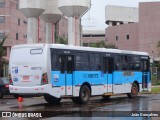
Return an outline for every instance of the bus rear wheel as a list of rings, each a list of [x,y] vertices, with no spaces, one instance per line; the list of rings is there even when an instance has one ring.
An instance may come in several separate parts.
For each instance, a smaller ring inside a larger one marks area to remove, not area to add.
[[[87,85],[83,85],[80,90],[79,97],[72,98],[72,99],[74,103],[85,104],[89,102],[90,98],[90,90],[88,86]]]
[[[59,104],[61,100],[61,98],[57,98],[47,94],[46,95],[45,93],[44,98],[49,104]]]
[[[132,84],[131,93],[127,93],[127,95],[129,98],[133,98],[137,97],[138,93],[138,86],[134,83]]]

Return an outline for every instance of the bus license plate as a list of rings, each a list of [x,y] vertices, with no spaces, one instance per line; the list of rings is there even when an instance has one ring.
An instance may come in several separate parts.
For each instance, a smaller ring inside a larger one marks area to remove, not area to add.
[[[23,81],[29,81],[29,76],[23,76]]]

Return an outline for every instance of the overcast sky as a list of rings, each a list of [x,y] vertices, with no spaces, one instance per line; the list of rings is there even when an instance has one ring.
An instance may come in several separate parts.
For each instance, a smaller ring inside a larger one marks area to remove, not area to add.
[[[90,0],[92,1],[91,5],[92,4],[90,11],[85,14],[82,18],[82,23],[84,31],[85,30],[106,30],[104,29],[108,26],[105,23],[105,6],[108,5],[126,6],[131,7],[137,7],[140,5],[137,3],[142,2],[148,2],[159,1],[160,3],[160,0]]]

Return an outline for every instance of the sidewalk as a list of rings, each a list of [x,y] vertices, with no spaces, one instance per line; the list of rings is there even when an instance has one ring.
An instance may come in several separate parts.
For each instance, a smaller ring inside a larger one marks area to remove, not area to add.
[[[152,85],[154,86],[150,86],[153,88],[160,88],[160,85]]]

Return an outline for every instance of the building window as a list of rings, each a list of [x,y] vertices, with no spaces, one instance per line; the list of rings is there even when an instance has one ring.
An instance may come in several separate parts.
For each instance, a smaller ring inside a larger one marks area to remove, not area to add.
[[[18,40],[18,33],[16,33],[16,40]]]
[[[0,2],[0,8],[4,8],[5,4],[4,2]]]
[[[96,34],[98,35],[94,34],[85,34],[87,35],[83,35],[83,37],[105,37],[105,34]]]
[[[118,41],[118,36],[116,36],[116,41]]]
[[[128,41],[130,36],[128,34],[127,36],[126,34],[126,38]]]
[[[19,10],[19,5],[20,4],[16,3],[16,10]]]
[[[20,25],[20,19],[18,17],[18,25]]]
[[[5,17],[4,16],[0,16],[0,23],[4,23],[5,21]]]
[[[4,35],[4,33],[0,32],[0,39],[3,39]]]

